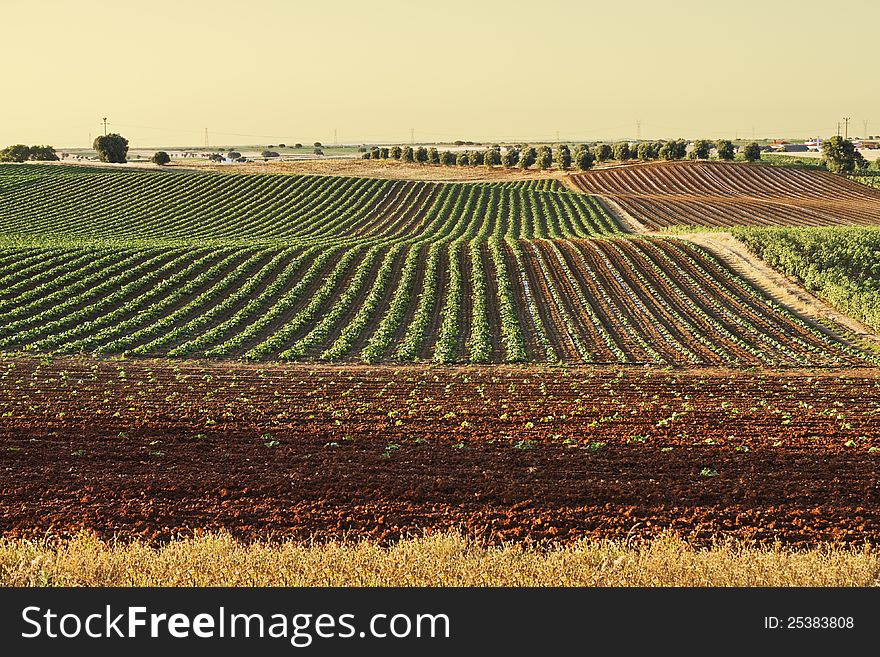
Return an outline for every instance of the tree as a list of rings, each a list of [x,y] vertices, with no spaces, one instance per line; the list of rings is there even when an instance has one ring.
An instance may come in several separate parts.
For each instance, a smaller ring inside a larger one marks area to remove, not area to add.
[[[279,147],[282,148],[286,148],[286,144],[284,143],[279,143]]]
[[[556,163],[559,169],[566,170],[570,168],[572,161],[571,152],[568,145],[563,144],[557,147],[556,154]]]
[[[593,165],[595,157],[592,151],[584,144],[578,144],[574,151],[574,164],[579,171],[588,171]]]
[[[278,152],[269,150],[265,150],[261,152],[261,157],[266,158],[273,158],[278,157],[280,156]]]
[[[469,151],[469,162],[471,166],[481,166],[485,163],[484,154],[482,151]]]
[[[362,153],[361,158],[365,160],[367,160],[371,159],[371,153],[370,151],[366,151]]]
[[[427,162],[428,158],[428,154],[427,149],[423,146],[419,146],[415,151],[415,159],[417,163],[423,164]]]
[[[448,166],[454,166],[456,162],[455,154],[447,150],[442,152],[441,157],[441,164]]]
[[[742,152],[746,161],[751,162],[757,161],[761,159],[761,146],[755,142],[753,142],[746,145],[742,148]],[[823,151],[824,149],[824,143],[823,145]]]
[[[170,163],[171,159],[167,152],[163,151],[158,151],[152,156],[151,160],[154,164],[162,166]]]
[[[856,150],[852,142],[837,135],[830,138],[822,143],[822,151],[824,161],[828,170],[834,173],[850,173],[854,172],[856,168],[862,168],[861,164],[865,161],[862,155]]]
[[[321,142],[317,141],[312,145],[316,148],[322,148],[323,146]]]
[[[647,161],[655,158],[656,156],[653,143],[649,142],[643,142],[638,145],[636,150],[638,158],[644,161]]]
[[[709,159],[712,144],[710,141],[703,139],[694,140],[693,149],[690,156],[694,159],[703,160]]]
[[[618,142],[613,147],[613,156],[616,161],[627,161],[633,156],[628,142]]]
[[[319,156],[323,156],[324,154],[322,148],[315,147],[313,151],[313,154]]]
[[[303,148],[303,145],[300,143],[295,143],[294,146],[294,148],[299,149]]]
[[[436,165],[440,165],[440,155],[438,151],[435,147],[428,148],[427,156],[427,160],[429,164]]]
[[[412,146],[407,146],[402,149],[401,157],[401,161],[408,162],[414,162],[414,152]]]
[[[521,169],[529,169],[537,160],[537,150],[533,147],[525,147],[520,150],[519,165]]]
[[[488,167],[492,167],[502,164],[502,160],[500,148],[492,147],[485,150],[483,157],[484,164]]]
[[[598,144],[594,147],[593,152],[596,160],[600,162],[604,162],[610,160],[613,156],[613,150],[611,146],[603,143],[604,144]]]
[[[128,144],[128,140],[122,136],[116,133],[98,136],[94,141],[93,147],[102,162],[117,163],[125,163],[127,160]]]
[[[543,170],[548,169],[552,166],[553,160],[553,151],[551,146],[545,145],[538,148],[537,162],[539,169]]]
[[[27,146],[23,144],[15,144],[7,147],[0,151],[0,161],[9,162],[23,162],[30,159],[31,149]]]
[[[396,145],[390,149],[389,154],[391,158],[396,160],[400,160],[402,153],[402,148]]]
[[[687,153],[687,142],[681,139],[664,142],[659,151],[659,157],[665,160],[676,160],[683,159]]]
[[[467,166],[470,164],[469,155],[468,151],[459,151],[456,157],[456,166]]]
[[[380,159],[380,150],[378,147],[374,146],[375,147],[371,147],[370,152],[369,150],[371,160],[372,159],[376,159],[376,160]]]
[[[231,160],[236,160],[242,157],[241,153],[236,151],[229,151],[227,154],[227,158]]]
[[[730,140],[720,139],[715,142],[715,146],[719,159],[727,161],[732,161],[735,156],[735,149],[733,144]]]
[[[390,154],[389,148],[387,147],[380,147],[380,159],[388,159]]]
[[[30,152],[29,159],[35,161],[58,161],[59,159],[54,148],[48,145],[34,145],[30,147]]]
[[[877,169],[880,169],[880,159],[879,157],[876,161],[875,159],[875,165]]]
[[[504,167],[509,168],[515,167],[518,164],[520,155],[518,150],[509,145],[501,156],[501,163]]]

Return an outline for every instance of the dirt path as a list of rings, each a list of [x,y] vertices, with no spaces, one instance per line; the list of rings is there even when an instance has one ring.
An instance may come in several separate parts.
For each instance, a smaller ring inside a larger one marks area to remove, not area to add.
[[[845,335],[850,335],[857,340],[873,342],[880,344],[880,335],[860,322],[839,311],[812,294],[800,285],[768,265],[743,244],[726,232],[697,232],[677,235],[681,238],[703,247],[717,257],[739,275],[768,294],[772,299],[795,311],[803,317],[812,321],[818,325],[827,327],[828,323],[843,329]]]

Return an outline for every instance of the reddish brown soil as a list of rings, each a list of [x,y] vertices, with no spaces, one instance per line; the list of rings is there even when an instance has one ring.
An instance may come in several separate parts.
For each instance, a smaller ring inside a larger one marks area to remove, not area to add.
[[[362,536],[386,540],[423,531],[454,527],[489,541],[648,536],[670,527],[698,543],[717,536],[796,543],[880,541],[880,371],[873,369],[805,371],[614,368],[469,367],[463,368],[203,364],[144,361],[5,359],[0,364],[0,532],[7,537],[66,535],[85,526],[105,536],[138,537],[155,541],[205,530],[227,530],[242,538]]]

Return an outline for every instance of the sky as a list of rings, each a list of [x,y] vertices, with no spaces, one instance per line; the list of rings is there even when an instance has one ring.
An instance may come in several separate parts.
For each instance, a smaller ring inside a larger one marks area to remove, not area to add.
[[[45,143],[61,147],[84,146],[102,130],[101,117],[108,117],[109,131],[124,134],[134,147],[204,145],[206,127],[211,146],[321,141],[358,144],[384,141],[429,142],[459,139],[486,141],[635,138],[806,137],[835,133],[837,122],[851,116],[849,134],[880,133],[880,88],[877,78],[880,1],[868,0],[835,3],[824,0],[613,0],[444,0],[432,3],[409,0],[247,0],[151,0],[147,2],[76,0],[0,0],[4,50],[0,90],[0,143]]]

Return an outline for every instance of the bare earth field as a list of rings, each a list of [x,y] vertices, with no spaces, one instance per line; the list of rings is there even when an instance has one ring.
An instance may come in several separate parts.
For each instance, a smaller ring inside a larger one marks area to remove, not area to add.
[[[220,165],[206,161],[190,162],[172,165],[168,168],[186,168],[231,173],[282,173],[344,176],[391,179],[444,182],[499,182],[554,178],[561,180],[567,176],[566,172],[555,170],[527,170],[480,166],[466,167],[425,165],[383,160],[365,160],[357,158],[332,158],[334,159],[275,162],[254,161],[241,164]]]
[[[638,367],[480,367],[256,365],[154,361],[8,358],[2,361],[0,400],[0,515],[5,538],[63,537],[87,528],[104,537],[138,538],[153,542],[209,531],[226,531],[243,540],[273,537],[308,539],[372,538],[383,542],[439,530],[454,530],[481,541],[571,542],[577,539],[653,537],[669,529],[698,546],[723,536],[760,544],[856,544],[880,540],[880,399],[880,373],[875,369],[790,370],[667,369]]]

